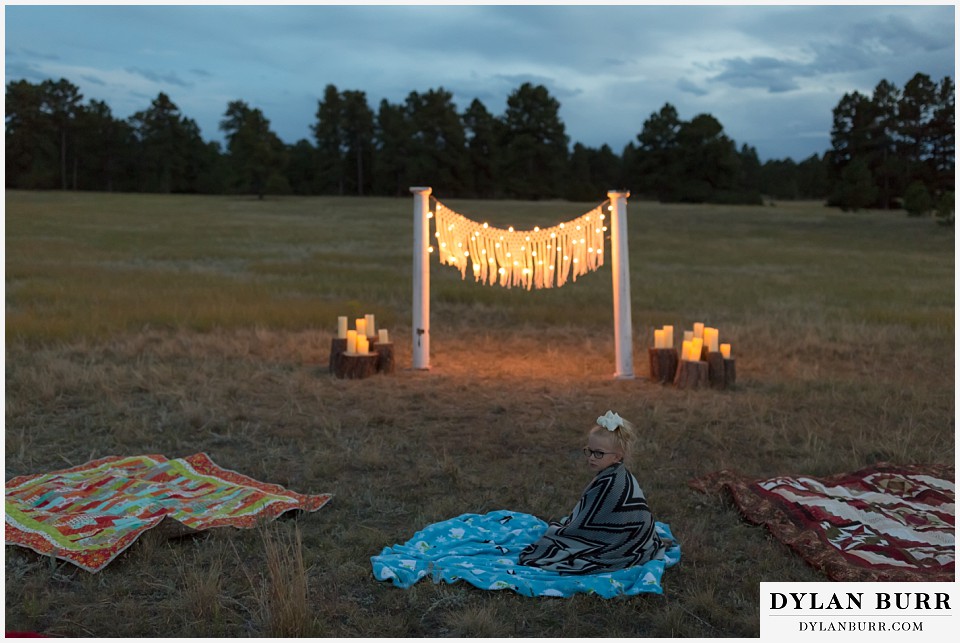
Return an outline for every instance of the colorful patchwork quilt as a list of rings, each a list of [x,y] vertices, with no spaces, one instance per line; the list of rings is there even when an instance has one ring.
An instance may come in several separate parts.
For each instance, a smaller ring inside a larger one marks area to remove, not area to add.
[[[218,466],[203,452],[189,457],[169,460],[161,455],[101,458],[76,467],[50,473],[15,477],[5,484],[5,543],[23,546],[45,555],[52,555],[92,572],[99,571],[133,543],[142,533],[168,519],[175,521],[185,533],[217,527],[251,528],[260,521],[273,519],[290,510],[317,511],[332,498],[332,494],[303,495],[274,484],[264,483]]]
[[[568,597],[578,593],[594,594],[606,598],[644,593],[662,593],[661,579],[665,568],[677,564],[680,559],[680,546],[665,523],[655,523],[655,528],[666,546],[663,557],[640,565],[614,571],[583,574],[567,574],[518,564],[519,553],[527,546],[536,541],[547,529],[547,523],[529,514],[502,510],[483,514],[464,514],[455,518],[430,525],[418,532],[406,543],[385,548],[380,555],[370,558],[376,580],[392,582],[396,587],[409,588],[420,580],[429,577],[435,582],[453,583],[463,580],[483,590],[509,590],[525,596]]]
[[[728,492],[744,517],[752,523],[765,525],[776,538],[789,546],[813,566],[835,581],[954,581],[955,511],[954,469],[951,465],[907,466],[880,464],[851,473],[822,478],[803,476],[785,476],[756,480],[726,469],[689,482],[692,487],[703,492]]]

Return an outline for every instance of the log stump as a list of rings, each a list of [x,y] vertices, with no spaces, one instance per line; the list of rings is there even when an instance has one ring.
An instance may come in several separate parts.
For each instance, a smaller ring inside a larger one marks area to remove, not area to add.
[[[723,359],[725,379],[725,384],[727,388],[732,388],[736,382],[736,374],[735,359],[731,358],[729,359]]]
[[[677,388],[686,389],[686,388],[695,389],[708,386],[709,382],[709,367],[707,363],[702,361],[698,361],[680,360],[674,382]]]
[[[675,377],[678,365],[678,351],[674,348],[649,348],[648,350],[650,365],[650,374],[651,380],[661,383],[672,383]]]
[[[379,358],[379,353],[354,353],[344,352],[340,356],[336,365],[335,376],[341,379],[361,379],[369,377],[377,372],[377,365]]]
[[[334,337],[331,341],[331,350],[329,360],[329,373],[336,373],[339,360],[341,355],[346,351],[347,339]]]
[[[394,347],[392,342],[378,343],[374,346],[379,358],[377,364],[377,371],[383,373],[389,374],[394,372],[395,368],[394,353]]]
[[[721,389],[727,388],[724,360],[723,355],[718,352],[712,352],[708,351],[705,356],[705,360],[708,365],[708,378],[710,386],[714,388]]]

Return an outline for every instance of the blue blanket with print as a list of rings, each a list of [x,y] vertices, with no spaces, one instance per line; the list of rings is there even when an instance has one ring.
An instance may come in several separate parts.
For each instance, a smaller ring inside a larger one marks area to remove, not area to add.
[[[663,560],[653,560],[643,565],[610,572],[587,574],[563,574],[518,564],[519,553],[543,534],[548,524],[532,515],[503,510],[483,514],[466,514],[427,526],[404,544],[385,548],[380,554],[371,558],[375,579],[382,581],[390,581],[397,587],[408,588],[428,575],[434,582],[453,583],[462,580],[484,590],[511,590],[522,595],[568,597],[578,593],[595,594],[605,598],[644,593],[662,593],[661,580],[665,568],[680,561],[680,545],[674,538],[667,524],[656,522],[656,530],[667,546]]]

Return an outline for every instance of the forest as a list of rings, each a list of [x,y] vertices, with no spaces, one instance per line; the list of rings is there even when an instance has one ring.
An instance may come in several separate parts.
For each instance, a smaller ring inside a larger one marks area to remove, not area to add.
[[[326,86],[318,102],[311,137],[289,145],[276,136],[265,113],[239,99],[228,103],[219,126],[226,144],[204,140],[197,124],[162,91],[146,108],[125,119],[116,117],[107,103],[91,98],[85,103],[78,87],[64,78],[33,83],[23,79],[6,83],[6,188],[23,189],[213,194],[402,196],[413,185],[430,185],[446,197],[498,199],[594,201],[611,188],[626,188],[634,195],[666,202],[762,204],[765,199],[816,199],[845,210],[902,208],[915,215],[930,213],[953,216],[955,84],[949,76],[938,82],[919,72],[900,87],[883,79],[869,96],[856,91],[844,94],[833,109],[830,149],[798,162],[788,158],[761,163],[754,147],[731,140],[718,118],[704,112],[685,121],[669,102],[645,120],[638,134],[618,153],[605,144],[596,149],[570,140],[560,116],[560,104],[543,85],[524,83],[508,96],[504,113],[497,115],[476,98],[461,112],[443,87],[421,92],[411,91],[402,104],[382,100],[374,110],[363,91]]]

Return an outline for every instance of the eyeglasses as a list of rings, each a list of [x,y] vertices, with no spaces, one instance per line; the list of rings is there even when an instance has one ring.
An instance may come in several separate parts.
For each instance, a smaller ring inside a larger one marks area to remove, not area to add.
[[[584,455],[591,458],[601,459],[607,455],[614,454],[614,452],[606,452],[599,450],[594,450],[586,446],[583,450]]]

